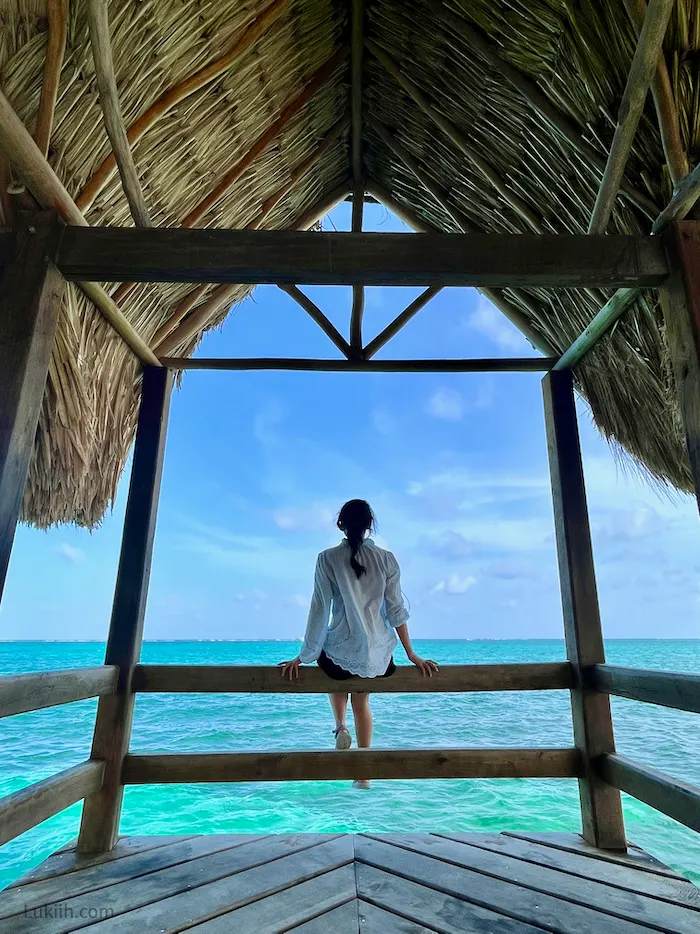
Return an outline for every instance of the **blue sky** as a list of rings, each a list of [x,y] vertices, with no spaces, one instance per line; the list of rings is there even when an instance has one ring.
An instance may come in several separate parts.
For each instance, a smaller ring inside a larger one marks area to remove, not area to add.
[[[379,522],[378,542],[397,553],[412,614],[410,629],[416,638],[560,638],[562,629],[539,374],[342,374],[189,372],[173,400],[145,634],[147,639],[282,639],[302,636],[317,551],[339,541],[334,515],[347,498],[362,497],[373,503]],[[700,604],[697,507],[689,497],[664,495],[616,460],[593,428],[585,403],[579,403],[580,421],[604,628],[607,637],[698,637]],[[45,532],[19,528],[0,618],[1,639],[104,639],[108,627],[129,472],[125,472],[116,506],[94,534],[69,526]],[[379,355],[387,357],[502,356],[535,354],[526,340],[475,290],[444,289]],[[338,356],[328,339],[293,301],[273,287],[261,287],[229,316],[222,330],[207,335],[197,353],[206,356]],[[377,288],[368,290],[364,334],[371,339],[420,290]],[[346,336],[352,295],[347,289],[313,288],[307,291]],[[367,206],[366,229],[405,229],[380,206]],[[325,228],[348,229],[350,207],[342,204],[324,223]]]

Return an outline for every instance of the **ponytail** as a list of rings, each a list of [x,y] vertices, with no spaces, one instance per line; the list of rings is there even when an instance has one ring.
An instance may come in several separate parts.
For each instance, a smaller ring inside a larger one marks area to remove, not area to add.
[[[375,524],[374,515],[368,503],[362,500],[350,500],[343,506],[338,516],[337,525],[346,535],[351,551],[350,564],[358,580],[366,573],[366,569],[356,558],[363,541],[365,533],[372,530]]]

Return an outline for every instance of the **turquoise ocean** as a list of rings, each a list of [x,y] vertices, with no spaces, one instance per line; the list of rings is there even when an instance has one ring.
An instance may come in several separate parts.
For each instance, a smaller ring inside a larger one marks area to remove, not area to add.
[[[286,783],[133,787],[126,790],[121,829],[122,834],[255,833],[365,831],[579,831],[578,791],[574,780],[375,781],[371,792],[357,792],[344,782]],[[137,699],[131,750],[142,752],[180,752],[330,748],[332,724],[327,699],[319,695],[144,695]],[[374,696],[375,745],[384,747],[517,746],[569,746],[573,741],[567,692],[516,693]],[[88,758],[96,703],[92,700],[0,720],[0,795],[5,795]],[[621,699],[612,699],[618,751],[700,786],[700,717]],[[700,836],[625,795],[624,806],[628,838],[700,884]],[[163,664],[274,664],[297,653],[298,642],[154,642],[143,645],[142,661]],[[444,664],[557,661],[565,657],[561,641],[416,641],[417,651]],[[98,643],[0,642],[0,675],[102,664],[105,645]],[[7,885],[76,835],[81,811],[78,804],[0,849],[0,887]],[[700,640],[612,641],[606,644],[608,661],[617,665],[700,673]],[[396,662],[406,663],[401,651]]]

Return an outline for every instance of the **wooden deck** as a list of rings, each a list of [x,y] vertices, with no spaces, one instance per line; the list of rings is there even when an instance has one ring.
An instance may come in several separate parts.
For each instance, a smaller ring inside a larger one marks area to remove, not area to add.
[[[445,835],[216,835],[123,838],[109,855],[82,858],[70,847],[58,852],[0,895],[0,934],[61,934],[79,930],[88,934],[136,934],[193,931],[199,934],[327,934],[417,934],[434,931],[443,934],[534,934],[545,931],[567,934],[647,934],[651,931],[700,933],[700,889],[635,847],[625,856],[611,856],[587,846],[574,834],[467,834]]]

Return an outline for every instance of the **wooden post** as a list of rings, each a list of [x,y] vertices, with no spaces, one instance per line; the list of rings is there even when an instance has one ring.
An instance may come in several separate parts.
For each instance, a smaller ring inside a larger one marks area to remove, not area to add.
[[[625,850],[626,846],[620,794],[618,790],[604,783],[594,770],[593,759],[615,751],[612,721],[609,697],[583,686],[582,670],[584,666],[603,663],[605,659],[599,611],[571,370],[551,371],[543,380],[545,414],[567,656],[573,667],[575,685],[571,692],[574,741],[582,756],[583,776],[579,781],[583,835],[586,841],[599,848]]]
[[[134,697],[131,684],[134,667],[139,659],[141,645],[163,461],[169,404],[173,378],[167,368],[146,367],[144,371],[142,397],[116,587],[105,660],[105,664],[120,667],[116,693],[99,699],[91,758],[106,761],[104,779],[101,789],[87,797],[84,806],[78,848],[80,852],[105,852],[112,848],[117,838],[123,791],[121,772],[124,756],[128,751],[133,715]]]
[[[664,236],[671,273],[659,292],[665,321],[665,329],[681,411],[695,492],[700,507],[700,221],[677,221]]]
[[[65,282],[53,263],[58,246],[62,226],[55,211],[19,215],[14,247],[0,284],[0,597],[3,590],[33,448]]]

